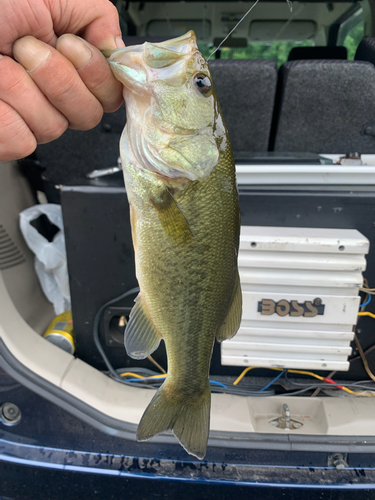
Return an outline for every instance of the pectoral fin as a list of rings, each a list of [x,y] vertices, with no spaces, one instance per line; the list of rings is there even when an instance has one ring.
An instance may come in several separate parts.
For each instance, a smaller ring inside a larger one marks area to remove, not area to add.
[[[152,203],[157,211],[161,223],[167,234],[174,240],[179,243],[193,243],[193,235],[188,222],[184,214],[170,191],[166,188],[158,198],[152,200]]]
[[[239,276],[237,272],[236,280],[234,286],[233,293],[231,303],[229,307],[228,313],[224,321],[218,329],[216,335],[217,341],[219,342],[230,339],[236,334],[239,328],[241,320],[242,312],[242,296]]]
[[[162,337],[156,329],[149,316],[147,311],[144,306],[141,296],[138,294],[135,305],[133,306],[125,332],[125,347],[128,355],[134,359],[144,359],[156,350]]]

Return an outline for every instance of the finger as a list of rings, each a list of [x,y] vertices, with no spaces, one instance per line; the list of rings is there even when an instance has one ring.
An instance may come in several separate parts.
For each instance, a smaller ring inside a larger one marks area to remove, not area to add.
[[[58,39],[56,49],[63,55],[73,64],[83,82],[90,91],[101,103],[105,112],[111,112],[117,110],[123,101],[122,94],[122,85],[114,76],[105,58],[100,51],[81,38],[71,34],[65,34]]]
[[[38,88],[31,78],[22,66],[9,57],[2,57],[0,60],[0,74],[2,75],[0,81],[0,99],[9,104],[18,114],[23,120],[34,135],[37,142],[42,143],[50,142],[60,136],[66,129],[68,125],[67,119],[55,108],[51,104]]]
[[[0,161],[9,161],[19,159],[29,155],[34,151],[37,145],[37,142],[35,137],[20,115],[8,104],[0,99]]]
[[[53,48],[31,36],[27,36],[15,42],[13,49],[15,59],[26,69],[33,80],[52,105],[67,118],[70,128],[82,130],[87,130],[97,125],[101,119],[103,113],[103,109],[100,103],[96,98],[87,88],[82,81],[73,65],[61,54]]]
[[[19,1],[19,8],[16,8],[16,0],[10,1],[0,1],[1,6],[0,27],[0,42],[1,52],[9,56],[13,55],[12,46],[14,41],[27,35],[32,35],[55,48],[57,36],[67,33],[79,33],[89,42],[101,50],[108,49],[113,49],[124,46],[122,40],[117,9],[109,0],[69,0]]]
[[[116,7],[108,0],[97,0],[94,2],[91,0],[68,1],[64,9],[61,9],[60,2],[49,2],[55,31],[59,35],[66,33],[81,33],[83,38],[100,50],[120,48],[124,46],[122,39],[119,23],[119,16]]]

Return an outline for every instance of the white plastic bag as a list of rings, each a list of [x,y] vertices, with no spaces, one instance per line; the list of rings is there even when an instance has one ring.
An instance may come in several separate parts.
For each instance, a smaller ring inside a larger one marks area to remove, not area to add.
[[[61,206],[57,204],[42,204],[33,206],[20,213],[20,228],[27,244],[35,255],[35,269],[44,293],[49,301],[54,305],[56,316],[71,309],[69,283],[68,278],[67,263]],[[60,231],[55,235],[51,243],[29,223],[43,214],[47,216],[51,223],[58,227]]]

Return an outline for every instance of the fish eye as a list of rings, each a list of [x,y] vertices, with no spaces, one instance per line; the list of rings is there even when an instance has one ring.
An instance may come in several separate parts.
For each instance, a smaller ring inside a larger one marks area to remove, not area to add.
[[[210,78],[206,75],[202,73],[199,73],[193,76],[193,82],[195,86],[199,91],[201,93],[207,97],[212,88],[212,84]]]

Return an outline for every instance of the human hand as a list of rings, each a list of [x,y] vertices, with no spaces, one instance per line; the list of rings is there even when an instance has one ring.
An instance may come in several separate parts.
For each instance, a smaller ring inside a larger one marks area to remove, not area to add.
[[[0,0],[1,13],[0,28],[0,80],[0,160],[15,160],[31,154],[39,143],[49,142],[59,137],[68,127],[86,131],[98,124],[104,112],[115,111],[122,103],[122,88],[120,83],[114,78],[107,62],[99,50],[123,47],[117,11],[110,0],[26,0]]]

